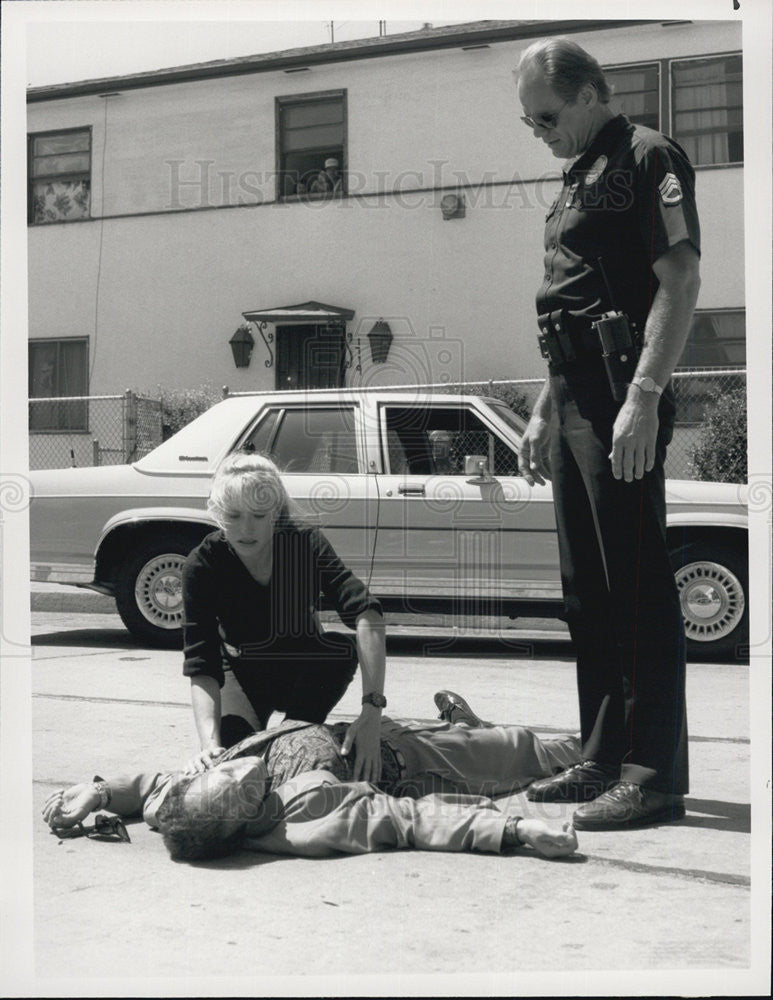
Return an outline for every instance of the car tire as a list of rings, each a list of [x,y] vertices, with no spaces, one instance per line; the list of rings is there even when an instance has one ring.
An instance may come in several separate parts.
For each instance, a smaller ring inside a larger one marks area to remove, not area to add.
[[[129,554],[121,566],[116,577],[115,594],[117,609],[125,626],[138,640],[156,647],[169,648],[182,648],[182,567],[187,555],[197,543],[197,539],[183,532],[170,532],[154,535],[142,542]]]
[[[748,593],[748,559],[739,550],[728,545],[714,545],[704,542],[693,542],[671,551],[671,559],[681,603],[685,629],[687,658],[693,661],[721,658],[731,662],[742,661],[748,659],[749,626]]]

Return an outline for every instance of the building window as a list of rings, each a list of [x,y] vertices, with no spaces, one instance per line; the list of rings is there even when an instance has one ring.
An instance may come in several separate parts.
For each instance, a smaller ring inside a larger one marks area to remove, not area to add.
[[[679,363],[679,368],[737,366],[746,364],[745,309],[722,309],[720,310],[700,310],[696,311],[686,345]]]
[[[613,102],[617,110],[625,114],[635,123],[666,132],[684,148],[693,166],[743,163],[742,55],[732,54],[697,59],[667,60],[645,64],[604,68],[605,75],[613,90]]]
[[[307,196],[319,197],[346,193],[346,91],[338,91],[276,99],[278,178],[278,197]]]
[[[58,397],[85,397],[88,392],[88,340],[84,338],[58,340],[32,340],[29,344],[29,374],[28,391],[30,399],[29,420],[30,431],[88,431],[87,402],[80,399],[62,399]],[[48,402],[37,402],[42,399],[52,401]]]
[[[714,58],[688,60],[672,63],[671,87],[672,91],[672,135],[683,147],[694,164],[712,164],[739,163],[743,161],[742,82],[742,58],[739,54]]]
[[[607,81],[613,89],[613,99],[618,109],[634,122],[656,130],[660,130],[660,68],[658,63],[652,64],[613,68],[604,71]]]
[[[91,159],[91,129],[83,129],[51,133],[29,135],[29,187],[28,210],[29,221],[34,224],[72,221],[89,218]]]

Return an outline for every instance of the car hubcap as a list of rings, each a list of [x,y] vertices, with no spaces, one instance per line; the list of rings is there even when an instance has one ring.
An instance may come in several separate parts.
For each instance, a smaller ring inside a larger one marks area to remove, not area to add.
[[[714,562],[703,561],[687,564],[676,572],[676,577],[687,638],[700,642],[711,642],[730,634],[740,622],[745,610],[745,598],[743,588],[737,577],[726,567]]]
[[[147,621],[160,629],[180,629],[182,620],[182,569],[185,557],[175,553],[158,555],[146,563],[138,575],[135,587],[135,597],[138,608]]]

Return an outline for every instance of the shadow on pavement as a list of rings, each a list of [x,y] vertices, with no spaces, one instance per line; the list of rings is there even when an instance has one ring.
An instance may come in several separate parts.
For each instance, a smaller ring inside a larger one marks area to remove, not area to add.
[[[148,647],[142,645],[136,640],[124,629],[67,629],[36,635],[31,638],[31,646],[88,647],[126,649],[144,649]]]
[[[217,859],[194,861],[178,861],[173,863],[204,869],[219,870],[244,870],[262,866],[281,861],[297,861],[303,859],[289,855],[271,854],[243,849],[237,853]]]
[[[512,638],[486,635],[476,636],[443,636],[391,635],[387,634],[387,652],[394,655],[414,656],[418,655],[454,658],[464,658],[473,655],[484,655],[488,658],[517,659],[534,659],[541,658],[574,660],[573,646],[568,640]]]
[[[244,849],[235,854],[218,859],[186,862],[182,861],[176,863],[189,865],[193,867],[216,870],[243,870],[282,861],[287,862],[311,861],[317,859],[310,857],[305,858],[289,855],[266,853]],[[563,857],[545,858],[532,849],[522,850],[503,851],[502,857],[517,857],[524,860],[536,860],[543,864],[547,861],[552,863],[571,864],[585,864],[590,859],[586,855],[579,853]],[[348,858],[358,856],[346,853],[324,856],[325,862],[344,861]],[[383,850],[374,853],[380,854],[402,853],[402,851]],[[327,905],[336,906],[339,904],[323,900]]]
[[[696,799],[688,796],[685,800],[685,805],[688,812],[684,819],[680,821],[679,825],[743,833],[750,833],[751,815],[751,805],[746,803],[733,803],[714,800]]]
[[[541,639],[532,640],[495,636],[391,635],[387,634],[387,650],[390,655],[440,657],[460,659],[483,655],[489,658],[514,659],[536,659],[541,658],[573,660],[573,648],[569,640]],[[154,651],[155,647],[143,644],[123,628],[79,628],[75,629],[60,629],[35,635],[30,641],[33,646],[46,646],[126,649]]]

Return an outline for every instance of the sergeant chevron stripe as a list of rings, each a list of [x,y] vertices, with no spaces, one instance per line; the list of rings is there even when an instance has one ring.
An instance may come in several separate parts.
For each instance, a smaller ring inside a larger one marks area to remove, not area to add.
[[[668,172],[664,177],[658,188],[662,200],[665,205],[675,205],[682,201],[682,191],[678,180],[674,173]]]

